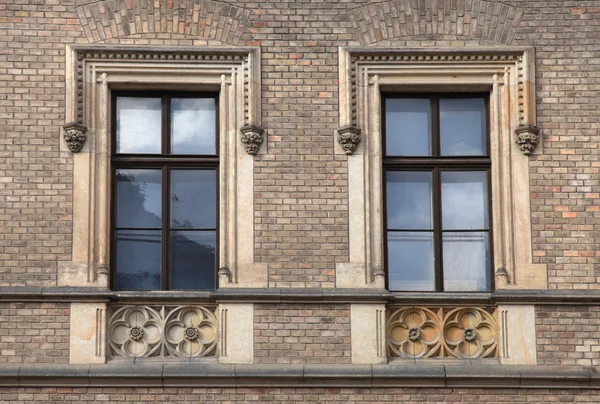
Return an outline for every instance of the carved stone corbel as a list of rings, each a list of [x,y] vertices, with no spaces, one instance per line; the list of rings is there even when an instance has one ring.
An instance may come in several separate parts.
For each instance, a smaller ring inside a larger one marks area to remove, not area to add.
[[[63,136],[71,152],[76,153],[81,151],[84,145],[87,138],[86,132],[88,128],[84,125],[76,122],[69,122],[62,126],[65,132]]]
[[[360,135],[361,133],[361,129],[351,125],[347,125],[349,126],[344,126],[338,129],[338,135],[339,133],[338,141],[342,146],[346,154],[350,155],[354,153],[360,143],[361,139]]]
[[[509,276],[507,271],[502,267],[501,267],[496,270],[495,275],[496,280],[495,285],[496,289],[498,289],[505,288],[509,283]]]
[[[241,128],[242,136],[241,140],[245,147],[247,153],[253,155],[257,154],[263,141],[263,136],[264,130],[262,127],[254,125],[246,125]]]
[[[515,128],[516,139],[516,143],[520,146],[520,150],[526,155],[532,154],[539,142],[539,128],[535,126],[531,125],[523,125]]]
[[[218,276],[219,286],[220,286],[233,283],[232,282],[232,275],[230,270],[226,267],[220,267],[218,271]]]

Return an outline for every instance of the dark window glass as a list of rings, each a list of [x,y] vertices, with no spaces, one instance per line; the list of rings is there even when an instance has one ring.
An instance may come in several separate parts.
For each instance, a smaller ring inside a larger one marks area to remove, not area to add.
[[[114,96],[114,134],[112,161],[114,180],[113,225],[113,288],[120,290],[210,290],[216,287],[218,202],[217,197],[218,184],[217,125],[216,97],[184,93],[129,94],[117,92]]]
[[[396,291],[489,291],[491,286],[490,198],[489,179],[491,164],[489,156],[487,96],[464,95],[383,97],[385,116],[383,169],[385,190],[386,262],[389,289]],[[408,133],[418,137],[414,139]]]

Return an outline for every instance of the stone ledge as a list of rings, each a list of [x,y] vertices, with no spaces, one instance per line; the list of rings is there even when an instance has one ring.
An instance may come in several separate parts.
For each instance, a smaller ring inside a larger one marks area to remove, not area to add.
[[[30,302],[34,301],[57,302],[157,303],[172,303],[177,304],[193,302],[198,303],[238,302],[259,303],[366,303],[437,305],[483,305],[506,304],[563,305],[580,304],[600,304],[600,294],[595,290],[499,290],[492,293],[442,293],[420,292],[390,292],[384,289],[359,289],[337,288],[326,289],[276,288],[226,288],[213,291],[163,291],[141,292],[113,291],[104,288],[72,287],[0,287],[0,302]]]
[[[527,388],[562,389],[568,388],[587,389],[600,389],[600,378],[594,368],[580,367],[487,365],[465,363],[461,364],[420,364],[412,362],[387,365],[230,365],[199,363],[150,363],[142,361],[135,363],[125,364],[121,363],[104,365],[67,365],[7,364],[0,366],[0,387],[61,386],[84,386],[107,387],[119,386],[174,387],[349,387],[373,388],[378,387]]]

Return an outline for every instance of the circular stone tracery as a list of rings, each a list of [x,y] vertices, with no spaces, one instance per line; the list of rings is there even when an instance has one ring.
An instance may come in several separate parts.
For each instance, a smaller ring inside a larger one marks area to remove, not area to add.
[[[129,333],[130,337],[133,341],[138,341],[142,339],[143,337],[144,332],[142,328],[143,327],[135,326],[131,328]]]
[[[421,338],[421,331],[419,328],[413,327],[408,330],[408,337],[412,342],[416,342],[420,340]]]

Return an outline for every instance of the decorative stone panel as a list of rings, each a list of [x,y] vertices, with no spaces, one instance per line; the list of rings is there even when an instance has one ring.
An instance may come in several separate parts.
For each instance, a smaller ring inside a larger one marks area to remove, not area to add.
[[[113,306],[108,326],[108,336],[110,351],[109,356],[116,357],[198,357],[215,356],[217,351],[218,331],[218,322],[216,314],[216,307],[208,306]]]
[[[504,44],[510,44],[514,38],[524,13],[522,9],[502,3],[479,0],[458,1],[440,0],[395,0],[381,3],[365,5],[351,10],[347,13],[362,46],[392,38],[412,36],[450,35],[460,37],[486,40]]]
[[[432,307],[410,306],[396,308],[390,315],[387,323],[388,355],[395,357],[415,359],[432,358],[489,358],[498,356],[497,343],[497,327],[496,312],[495,308],[477,307]]]
[[[119,0],[97,2],[76,8],[84,33],[90,43],[106,40],[112,38],[145,33],[168,33],[190,35],[236,45],[245,31],[251,16],[251,10],[234,5],[211,0],[147,1]]]

